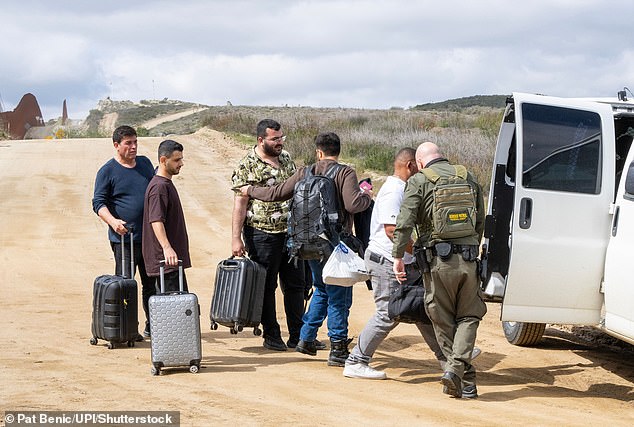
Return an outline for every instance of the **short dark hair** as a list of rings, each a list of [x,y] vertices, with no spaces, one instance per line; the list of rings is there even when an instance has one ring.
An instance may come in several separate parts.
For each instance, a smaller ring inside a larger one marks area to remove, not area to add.
[[[257,125],[256,136],[264,138],[267,136],[266,130],[270,128],[277,132],[281,129],[281,125],[277,121],[270,119],[262,119]]]
[[[137,136],[137,131],[136,133],[135,129],[130,126],[126,125],[124,125],[117,127],[114,131],[112,137],[113,142],[120,143],[123,139],[124,137]]]
[[[164,156],[170,158],[174,151],[178,151],[183,152],[183,148],[182,144],[172,140],[164,140],[159,144],[158,151],[158,157],[160,162],[160,157]]]
[[[407,161],[411,159],[415,159],[416,151],[414,148],[408,147],[404,147],[406,148],[402,148],[396,153],[395,158],[395,160],[402,161]]]
[[[333,132],[324,132],[326,133],[321,133],[316,136],[315,141],[316,148],[322,151],[325,155],[330,156],[337,156],[340,154],[341,146],[340,138]]]

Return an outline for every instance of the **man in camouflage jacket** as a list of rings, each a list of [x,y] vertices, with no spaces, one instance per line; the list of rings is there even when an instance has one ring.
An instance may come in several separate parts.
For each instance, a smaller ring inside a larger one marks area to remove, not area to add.
[[[286,243],[289,202],[264,202],[242,196],[238,188],[245,185],[268,186],[283,182],[296,171],[296,167],[288,152],[283,149],[284,137],[279,123],[270,119],[264,119],[257,124],[257,143],[239,163],[232,176],[232,186],[236,191],[232,219],[232,255],[244,257],[245,251],[252,260],[264,266],[267,272],[262,314],[264,346],[270,350],[285,351],[288,347],[295,347],[298,342],[304,308],[304,300],[305,280],[303,263],[290,262]],[[276,317],[276,301],[275,296],[278,279],[283,293],[289,336],[286,345],[281,337],[280,326]]]

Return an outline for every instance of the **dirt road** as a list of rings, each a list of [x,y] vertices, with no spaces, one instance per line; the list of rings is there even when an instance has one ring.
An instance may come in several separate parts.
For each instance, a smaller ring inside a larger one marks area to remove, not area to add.
[[[387,372],[388,381],[369,381],[343,378],[342,369],[326,366],[327,351],[312,357],[293,352],[277,353],[262,348],[262,339],[247,331],[232,336],[226,328],[210,331],[208,315],[216,264],[229,255],[232,196],[228,186],[232,168],[245,151],[217,133],[208,131],[174,138],[185,145],[185,165],[175,180],[184,206],[190,236],[193,267],[187,272],[190,289],[199,295],[202,312],[203,365],[199,374],[166,370],[160,377],[151,377],[149,341],[139,343],[133,348],[107,349],[104,344],[89,345],[92,285],[95,275],[110,273],[113,267],[105,226],[90,209],[95,172],[113,153],[109,139],[26,141],[0,141],[0,261],[4,264],[0,274],[0,410],[179,410],[183,426],[235,425],[247,426],[376,425],[634,425],[634,353],[572,342],[572,335],[548,328],[542,348],[526,349],[508,345],[501,331],[498,306],[489,304],[489,311],[479,330],[478,344],[484,353],[477,359],[479,400],[454,400],[441,393],[439,366],[412,325],[400,325],[379,349],[372,365]],[[363,285],[356,287],[350,322],[352,335],[357,335],[373,311],[373,300]],[[157,138],[140,138],[140,152],[156,163]],[[318,338],[326,340],[326,330],[321,330]]]
[[[145,122],[139,126],[145,128],[150,129],[163,123],[179,119],[201,111],[205,108],[203,107],[196,107],[191,109],[177,113],[175,113],[158,117]]]

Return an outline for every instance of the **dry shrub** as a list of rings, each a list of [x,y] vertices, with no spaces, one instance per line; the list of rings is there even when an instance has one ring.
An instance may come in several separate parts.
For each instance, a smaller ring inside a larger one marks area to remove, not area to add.
[[[495,135],[499,126],[502,110],[474,107],[461,112],[450,111],[437,112],[410,110],[383,110],[293,107],[262,107],[224,106],[211,108],[200,124],[225,132],[233,132],[255,136],[255,129],[258,121],[265,118],[275,119],[282,124],[284,133],[288,136],[285,147],[300,165],[315,162],[314,137],[321,132],[331,131],[338,134],[342,141],[342,158],[362,169],[387,174],[392,173],[393,156],[400,148],[409,147],[416,148],[421,142],[430,141],[438,144],[451,161],[463,164],[471,171],[487,191],[490,179],[492,163],[495,146]]]

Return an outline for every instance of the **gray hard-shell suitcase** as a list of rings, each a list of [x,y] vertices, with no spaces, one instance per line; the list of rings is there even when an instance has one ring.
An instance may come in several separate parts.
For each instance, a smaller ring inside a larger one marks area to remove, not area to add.
[[[236,334],[246,327],[254,327],[253,333],[258,337],[262,332],[259,327],[261,320],[266,274],[266,269],[261,265],[247,258],[232,258],[221,261],[217,267],[214,290],[210,311],[211,329],[216,330],[219,324],[230,328],[231,334]]]
[[[131,230],[130,234],[131,254],[130,278],[125,277],[125,266],[124,237],[121,237],[122,255],[122,275],[102,275],[95,278],[93,286],[93,297],[91,330],[92,334],[90,344],[97,345],[99,338],[108,342],[108,348],[113,349],[117,343],[127,343],[127,347],[133,347],[138,334],[138,307],[137,284],[133,278],[134,270],[134,246],[133,242],[134,236]]]
[[[151,343],[152,375],[159,375],[161,368],[168,367],[189,366],[190,372],[195,373],[199,370],[202,357],[200,322],[200,310],[197,295],[183,291],[183,271],[182,262],[179,260],[179,292],[165,293],[164,280],[164,260],[160,266],[160,289],[161,293],[150,297],[149,304]]]

